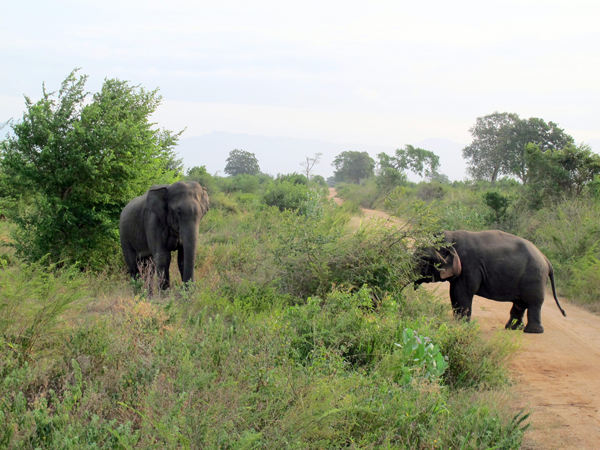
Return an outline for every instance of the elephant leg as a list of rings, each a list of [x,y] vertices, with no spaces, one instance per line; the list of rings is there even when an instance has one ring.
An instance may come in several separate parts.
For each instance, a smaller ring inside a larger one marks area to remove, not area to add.
[[[523,325],[523,318],[526,308],[524,304],[520,302],[516,301],[513,302],[513,306],[510,311],[510,318],[504,328],[514,330],[520,329]]]
[[[463,283],[457,282],[451,282],[450,287],[450,296],[455,318],[466,318],[467,321],[470,321],[472,310],[472,302],[474,296]]]
[[[165,290],[170,287],[169,272],[170,265],[171,261],[171,253],[168,251],[163,251],[154,256],[154,260],[156,267],[156,271],[158,279],[160,289]]]
[[[541,323],[541,316],[542,302],[536,302],[532,304],[530,303],[527,308],[527,324],[525,328],[524,327],[524,332],[529,333],[543,333],[544,329]]]
[[[122,242],[122,249],[124,257],[130,276],[134,279],[139,276],[139,271],[137,258],[136,252],[132,246],[127,242]]]

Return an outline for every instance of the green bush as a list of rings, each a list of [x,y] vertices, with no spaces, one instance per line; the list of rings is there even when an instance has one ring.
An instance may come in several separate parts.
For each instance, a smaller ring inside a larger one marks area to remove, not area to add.
[[[115,259],[115,250],[118,246],[118,223],[121,210],[133,197],[143,194],[152,184],[171,183],[180,178],[181,162],[175,159],[173,148],[180,134],[156,129],[149,119],[162,101],[156,90],[150,91],[116,79],[105,79],[101,90],[88,99],[85,87],[87,76],[77,78],[74,70],[63,82],[57,96],[44,90],[41,99],[34,104],[26,96],[26,110],[21,121],[10,124],[11,132],[1,144],[3,177],[22,195],[31,195],[35,200],[32,206],[23,210],[16,219],[18,231],[14,236],[17,255],[29,261],[38,261],[50,253],[46,261],[52,263],[61,260],[100,270]]]
[[[304,202],[309,191],[309,189],[306,184],[298,183],[294,183],[294,181],[283,180],[281,181],[273,181],[267,186],[263,196],[263,202],[269,206],[276,206],[280,211],[289,210],[298,210],[303,202]]]

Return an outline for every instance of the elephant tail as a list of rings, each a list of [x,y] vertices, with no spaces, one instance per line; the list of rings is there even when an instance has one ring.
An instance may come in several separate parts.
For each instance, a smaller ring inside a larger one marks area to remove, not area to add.
[[[559,302],[557,297],[555,283],[553,266],[546,258],[549,268],[549,275],[551,282],[552,289],[554,298],[559,309],[565,318],[567,316],[565,312],[562,308]]]

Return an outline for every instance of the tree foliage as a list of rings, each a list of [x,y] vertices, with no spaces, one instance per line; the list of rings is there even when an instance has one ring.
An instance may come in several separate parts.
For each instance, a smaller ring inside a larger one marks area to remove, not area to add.
[[[559,150],[543,151],[537,144],[529,144],[526,148],[526,153],[528,189],[531,198],[538,204],[548,200],[552,201],[567,197],[573,198],[581,196],[585,187],[600,175],[600,155],[592,152],[589,146],[582,144],[578,146],[571,144]]]
[[[560,149],[573,142],[573,138],[564,132],[556,123],[550,122],[546,123],[543,119],[536,118],[522,119],[516,114],[495,112],[492,114],[477,118],[476,123],[469,131],[473,137],[473,142],[462,150],[463,157],[468,160],[468,171],[475,179],[488,179],[494,182],[502,175],[515,176],[525,184],[527,172],[525,150],[527,144],[532,143],[536,144],[542,152]]]
[[[260,172],[258,161],[254,154],[243,150],[235,149],[229,153],[229,157],[226,160],[227,163],[224,172],[231,176],[239,175],[243,174],[256,175]]]
[[[438,156],[434,153],[430,151],[415,147],[411,145],[406,145],[404,149],[396,149],[395,154],[391,156],[383,152],[378,155],[378,166],[377,184],[380,189],[389,191],[407,182],[406,171],[410,171],[421,177],[425,177],[431,180],[440,178],[447,180],[446,176],[438,173],[437,170],[440,165]]]
[[[114,248],[117,241],[117,226],[121,210],[130,199],[141,194],[155,183],[171,183],[180,176],[182,166],[172,150],[180,136],[167,130],[155,129],[149,119],[162,101],[156,90],[149,91],[117,79],[105,79],[102,89],[88,100],[89,94],[84,89],[88,77],[74,70],[64,80],[58,93],[43,91],[42,98],[34,103],[26,96],[26,110],[21,121],[10,124],[11,131],[2,145],[1,166],[11,183],[21,191],[29,191],[35,195],[35,207],[17,217],[16,249],[19,254],[29,260],[38,260],[49,253],[54,261],[61,259],[93,265],[96,257],[102,259],[101,253]]]
[[[375,162],[369,155],[367,152],[349,151],[345,151],[338,155],[337,155],[332,164],[334,168],[334,176],[336,181],[349,182],[358,184],[361,180],[373,176],[374,172]]]
[[[430,178],[436,172],[440,165],[438,157],[434,152],[415,147],[411,145],[406,145],[404,149],[396,149],[394,157],[381,152],[378,156],[382,167],[392,167],[401,172],[408,170],[421,177]]]

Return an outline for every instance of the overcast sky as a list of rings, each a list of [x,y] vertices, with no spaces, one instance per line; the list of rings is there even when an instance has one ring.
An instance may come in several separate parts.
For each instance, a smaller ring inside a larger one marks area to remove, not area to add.
[[[87,88],[96,92],[105,77],[125,79],[148,88],[159,87],[164,100],[155,117],[161,127],[177,131],[187,127],[184,137],[200,136],[215,131],[316,139],[338,142],[400,147],[429,138],[444,138],[465,144],[471,142],[468,130],[478,116],[505,111],[556,122],[579,142],[600,139],[600,2],[596,1],[404,1],[180,1],[2,1],[0,16],[0,122],[22,116],[23,94],[39,99],[42,82],[53,91],[75,66],[90,76]]]

